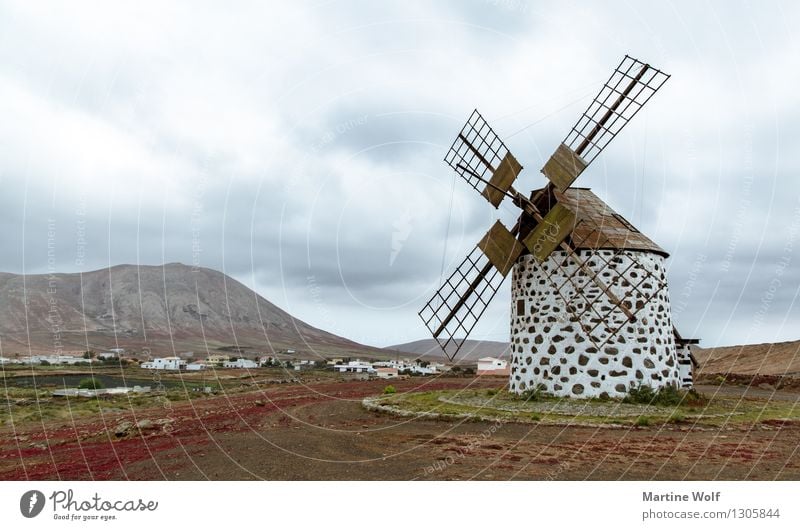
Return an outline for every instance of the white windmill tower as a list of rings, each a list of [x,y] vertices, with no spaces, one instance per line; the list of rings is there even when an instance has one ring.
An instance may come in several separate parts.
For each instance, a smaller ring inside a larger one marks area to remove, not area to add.
[[[691,385],[692,359],[688,341],[681,339],[673,327],[665,274],[666,253],[589,190],[570,186],[670,76],[627,55],[541,170],[550,183],[526,196],[512,187],[523,167],[477,111],[472,114],[447,153],[445,161],[496,208],[507,196],[522,212],[511,231],[498,220],[419,313],[421,317],[450,360],[454,358],[509,272],[512,271],[511,354],[510,391],[520,393],[540,386],[554,395],[579,397],[622,396],[638,384],[654,387]]]

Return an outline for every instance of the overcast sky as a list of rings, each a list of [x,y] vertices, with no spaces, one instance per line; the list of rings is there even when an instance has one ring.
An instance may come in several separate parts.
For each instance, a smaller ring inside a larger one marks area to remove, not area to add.
[[[794,2],[617,2],[608,4],[511,0],[362,2],[357,1],[222,4],[137,2],[111,8],[107,3],[0,2],[0,165],[1,271],[39,273],[48,271],[48,230],[54,231],[54,269],[63,272],[87,271],[122,263],[159,264],[178,261],[224,270],[289,312],[311,324],[365,343],[384,346],[428,336],[416,313],[440,283],[499,216],[510,225],[516,210],[509,204],[495,210],[454,174],[441,159],[473,107],[480,109],[525,167],[517,189],[528,190],[545,184],[538,170],[626,52],[673,75],[666,85],[580,179],[670,253],[669,276],[674,315],[682,335],[702,338],[704,346],[800,339],[800,194],[799,167],[800,8]],[[508,340],[509,284],[503,286],[474,337]]]

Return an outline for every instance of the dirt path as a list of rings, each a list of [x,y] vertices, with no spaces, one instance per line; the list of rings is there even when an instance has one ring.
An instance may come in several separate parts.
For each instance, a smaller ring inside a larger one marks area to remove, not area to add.
[[[121,422],[149,418],[156,427],[118,439],[98,420],[55,426],[31,426],[19,433],[0,432],[0,479],[211,479],[215,480],[266,479],[540,479],[800,479],[800,427],[759,425],[752,429],[709,431],[682,429],[603,429],[477,422],[458,423],[401,419],[365,411],[359,404],[363,397],[380,393],[385,381],[279,386],[262,391],[179,404],[169,409],[153,409],[135,416],[125,412],[105,419],[111,430]],[[398,391],[416,390],[421,381],[429,389],[503,386],[498,380],[436,379],[397,382]]]

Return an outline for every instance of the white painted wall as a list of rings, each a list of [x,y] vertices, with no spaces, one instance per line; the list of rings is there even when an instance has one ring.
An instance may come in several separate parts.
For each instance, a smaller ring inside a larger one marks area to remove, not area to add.
[[[519,393],[539,385],[554,395],[586,398],[599,396],[604,393],[614,397],[624,396],[630,388],[642,383],[657,388],[670,384],[680,386],[680,377],[667,288],[659,289],[659,282],[666,286],[664,258],[656,253],[627,251],[619,256],[618,270],[625,270],[633,258],[655,276],[658,281],[649,281],[640,286],[641,294],[635,292],[625,296],[619,288],[612,289],[635,305],[642,304],[635,323],[628,323],[624,313],[618,308],[592,332],[593,340],[581,325],[594,327],[589,312],[579,320],[566,310],[568,300],[575,305],[586,304],[580,292],[597,301],[598,307],[614,307],[603,293],[584,277],[578,276],[577,286],[566,280],[577,267],[572,262],[560,267],[566,256],[563,251],[557,251],[541,266],[531,255],[523,256],[514,267],[512,279],[510,391]],[[637,283],[641,277],[635,268],[624,276],[632,283]],[[580,251],[585,260],[591,251]],[[612,251],[600,251],[610,256]],[[612,275],[604,278],[610,282]]]

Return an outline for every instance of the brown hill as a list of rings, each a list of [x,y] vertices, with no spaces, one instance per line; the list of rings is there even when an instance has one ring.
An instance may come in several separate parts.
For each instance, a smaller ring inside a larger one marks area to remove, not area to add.
[[[778,343],[732,346],[712,348],[693,348],[696,357],[700,364],[700,373],[727,373],[773,375],[800,375],[800,341]]]
[[[122,265],[81,274],[21,275],[0,272],[0,351],[6,356],[19,352],[55,352],[59,347],[65,351],[119,347],[134,350],[149,348],[154,353],[169,353],[190,350],[200,353],[226,346],[237,346],[263,352],[292,349],[311,358],[314,354],[364,354],[380,351],[315,328],[285,312],[241,283],[218,271],[173,263],[161,266]]]
[[[482,357],[490,356],[501,358],[508,358],[509,346],[509,342],[488,341],[470,340],[466,340],[455,360],[457,362],[473,362]],[[407,353],[415,354],[419,356],[444,358],[444,354],[438,344],[434,339],[424,339],[392,346],[386,348]]]

